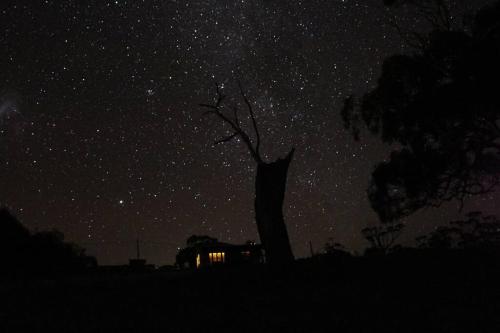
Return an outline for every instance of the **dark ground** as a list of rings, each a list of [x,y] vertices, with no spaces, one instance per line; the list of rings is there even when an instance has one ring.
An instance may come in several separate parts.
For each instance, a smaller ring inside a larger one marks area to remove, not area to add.
[[[245,332],[500,332],[500,259],[479,254],[407,252],[385,257],[343,258],[320,257],[298,261],[289,268],[273,271],[264,266],[224,268],[195,272],[161,272],[126,274],[89,274],[85,276],[26,281],[3,281],[0,290],[0,332]]]

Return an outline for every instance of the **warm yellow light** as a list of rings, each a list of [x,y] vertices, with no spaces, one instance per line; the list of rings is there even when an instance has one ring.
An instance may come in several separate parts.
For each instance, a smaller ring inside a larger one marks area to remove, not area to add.
[[[199,253],[196,258],[196,267],[199,268],[201,264],[201,258]]]
[[[214,253],[209,253],[209,259],[210,263],[221,263],[225,262],[225,253],[223,252],[218,252]]]

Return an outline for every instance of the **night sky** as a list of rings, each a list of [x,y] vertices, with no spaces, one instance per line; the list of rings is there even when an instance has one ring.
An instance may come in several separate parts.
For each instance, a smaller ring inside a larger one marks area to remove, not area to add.
[[[32,231],[55,228],[63,232],[68,240],[82,245],[103,264],[124,263],[135,254],[135,239],[140,238],[144,257],[154,264],[173,263],[176,251],[191,234],[205,234],[235,243],[258,239],[253,211],[255,164],[244,145],[235,141],[214,147],[212,143],[230,132],[217,118],[203,117],[199,103],[212,103],[217,81],[238,104],[237,83],[239,79],[255,109],[262,136],[263,154],[269,162],[282,156],[293,147],[297,149],[289,174],[289,184],[284,210],[294,253],[298,257],[308,255],[308,241],[318,251],[331,236],[351,250],[361,251],[366,244],[359,232],[365,225],[378,223],[370,208],[365,192],[373,166],[386,157],[391,148],[366,135],[357,143],[343,127],[340,111],[344,98],[353,93],[360,95],[375,86],[382,60],[391,54],[409,51],[387,21],[387,14],[379,1],[331,0],[298,1],[272,0],[55,1],[47,0],[0,4],[0,204],[8,207]],[[437,224],[459,216],[454,202],[440,210],[425,211],[409,218],[403,241],[409,241]],[[471,201],[465,208],[494,211],[498,197],[491,195]],[[418,20],[409,15],[404,21],[408,26],[420,26]]]

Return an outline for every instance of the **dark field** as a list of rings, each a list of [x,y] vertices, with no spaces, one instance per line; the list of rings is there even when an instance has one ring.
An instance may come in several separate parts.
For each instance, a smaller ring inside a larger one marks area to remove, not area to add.
[[[0,293],[0,332],[265,332],[500,332],[500,260],[484,255],[465,255],[459,252],[447,253],[430,253],[405,253],[386,257],[336,258],[320,257],[298,261],[290,267],[272,270],[264,266],[252,266],[214,269],[197,272],[92,274],[64,278],[24,281],[3,281]]]

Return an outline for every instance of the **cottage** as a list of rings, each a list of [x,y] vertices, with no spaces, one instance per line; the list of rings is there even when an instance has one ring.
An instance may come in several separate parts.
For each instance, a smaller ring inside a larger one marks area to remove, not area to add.
[[[176,258],[176,264],[182,268],[199,268],[222,265],[254,264],[263,263],[264,259],[262,252],[261,246],[252,242],[248,242],[242,245],[237,245],[220,242],[216,239],[205,236],[192,236],[188,241],[188,246],[180,250]]]

